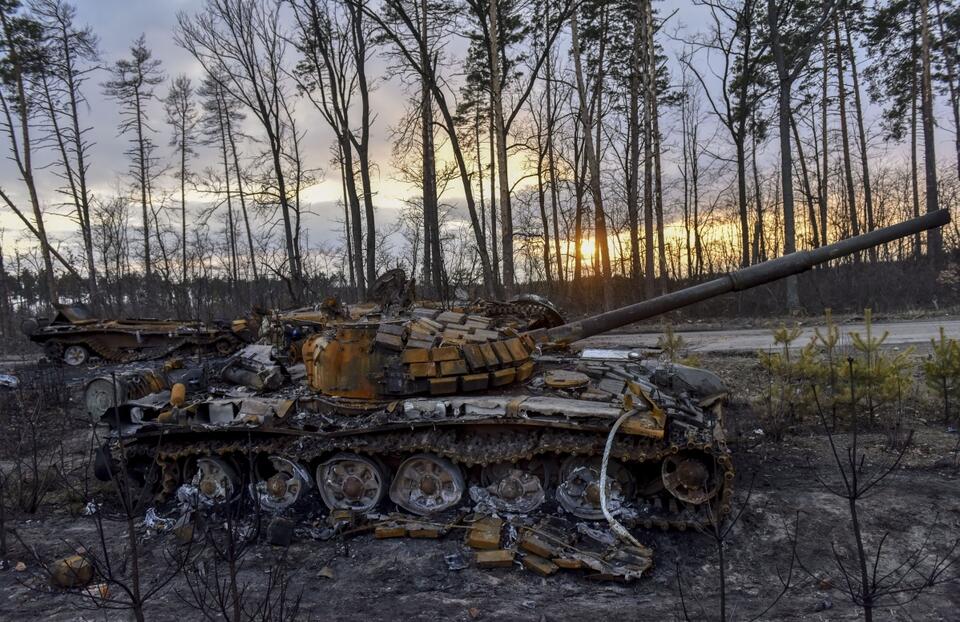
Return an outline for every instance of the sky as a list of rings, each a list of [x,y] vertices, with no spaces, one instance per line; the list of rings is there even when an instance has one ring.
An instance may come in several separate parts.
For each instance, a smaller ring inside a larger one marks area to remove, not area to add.
[[[155,58],[162,61],[162,71],[170,79],[180,74],[190,76],[196,88],[202,78],[202,70],[189,54],[177,45],[173,38],[179,10],[192,13],[202,8],[203,0],[75,0],[78,24],[90,24],[99,37],[102,64],[109,65],[128,55],[132,42],[142,33]],[[89,104],[82,114],[87,125],[92,127],[91,139],[93,143],[90,172],[93,192],[102,197],[116,194],[130,182],[125,177],[128,160],[124,153],[128,146],[127,138],[118,133],[119,109],[117,103],[102,95],[102,83],[108,79],[107,71],[97,71],[85,84],[83,90]],[[341,213],[337,203],[342,194],[339,171],[330,167],[331,132],[306,99],[297,102],[298,125],[307,130],[303,147],[309,167],[322,169],[321,180],[303,194],[314,214],[307,217],[306,226],[312,243],[338,241],[341,229],[335,221]],[[389,128],[398,122],[403,113],[402,103],[407,97],[399,83],[379,82],[374,93],[373,107],[376,114],[371,155],[377,165],[373,182],[377,191],[376,203],[385,221],[393,221],[402,200],[413,191],[391,178]],[[174,148],[169,146],[170,130],[164,121],[162,105],[154,101],[150,109],[151,125],[156,131],[153,135],[162,163],[174,162]],[[5,161],[0,166],[0,185],[29,210],[26,194],[11,162]],[[47,208],[59,200],[54,191],[58,183],[51,170],[41,170],[38,175],[42,202]],[[51,236],[62,239],[76,231],[75,224],[65,218],[52,215],[47,219]],[[24,229],[19,220],[7,208],[0,208],[0,228],[16,231]],[[212,149],[201,147],[195,169],[215,163]],[[378,58],[374,60],[373,75],[382,74],[384,61]],[[156,88],[156,96],[162,99],[169,87],[169,81]],[[247,119],[251,134],[259,134],[253,119]],[[50,161],[50,154],[44,152],[38,157],[41,163]],[[177,182],[171,177],[160,182],[171,187]],[[296,52],[291,48],[288,53],[292,61]],[[194,203],[204,200],[195,194]]]
[[[99,37],[102,63],[107,66],[128,55],[130,45],[142,32],[168,79],[184,73],[197,85],[202,77],[202,69],[174,40],[178,12],[194,13],[203,6],[203,0],[75,0],[78,24],[90,24]],[[379,226],[395,222],[403,199],[418,191],[395,180],[391,164],[391,128],[399,122],[410,95],[396,78],[381,80],[382,75],[389,73],[387,60],[377,55],[367,72],[378,79],[371,104],[375,115],[371,148]],[[320,181],[303,194],[312,214],[306,217],[305,228],[311,245],[338,243],[342,234],[340,198],[342,194],[339,171],[330,165],[332,134],[308,100],[297,101],[298,127],[307,130],[303,147],[307,166],[323,170]],[[126,147],[128,138],[118,135],[119,111],[116,103],[102,95],[102,83],[109,77],[106,71],[97,71],[83,87],[90,106],[83,112],[86,124],[92,127],[93,150],[90,176],[94,193],[105,198],[128,188]],[[670,16],[659,40],[666,50],[672,77],[676,82],[679,71],[674,57],[682,44],[670,37],[680,30],[690,35],[705,23],[704,9],[687,0],[665,0],[657,3],[661,16]],[[42,164],[51,160],[49,152],[39,155],[41,200],[50,215],[46,220],[49,233],[56,239],[66,240],[75,234],[76,225],[66,218],[54,215],[58,199],[55,190],[59,183],[50,169],[42,169]],[[166,125],[161,104],[154,101],[150,112],[158,154],[164,163],[174,162],[173,148],[169,146],[170,130]],[[23,186],[9,161],[0,162],[0,185],[25,207],[29,206]],[[7,229],[6,244],[24,227],[8,209],[0,207],[0,229]],[[213,150],[203,148],[194,166],[196,170],[215,163]],[[520,179],[521,156],[511,159],[511,180]],[[444,198],[455,203],[462,190],[455,181]],[[453,41],[451,56],[462,59],[463,40]],[[669,134],[677,123],[671,118],[661,122],[662,131]],[[162,99],[169,87],[168,83],[157,86],[156,95]],[[705,101],[700,106],[705,121],[712,123]],[[161,183],[172,190],[176,183],[171,175]],[[247,119],[252,135],[260,134],[252,119]],[[561,60],[566,62],[565,40],[561,40]],[[195,208],[204,198],[196,194],[191,202]],[[295,58],[296,50],[287,50],[291,60]],[[0,138],[0,143],[6,151],[5,138]],[[944,120],[942,127],[951,126]]]

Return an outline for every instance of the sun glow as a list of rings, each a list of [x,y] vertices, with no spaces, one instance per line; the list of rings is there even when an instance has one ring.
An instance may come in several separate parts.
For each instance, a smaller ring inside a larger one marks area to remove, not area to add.
[[[592,259],[596,251],[596,247],[594,239],[585,239],[581,241],[580,246],[581,255],[583,259],[588,261]]]

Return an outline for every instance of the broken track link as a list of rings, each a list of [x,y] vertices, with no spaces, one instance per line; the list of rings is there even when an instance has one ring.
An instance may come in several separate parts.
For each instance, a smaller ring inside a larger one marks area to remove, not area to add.
[[[463,438],[456,430],[430,429],[336,436],[288,435],[257,439],[241,438],[206,441],[180,441],[157,444],[157,440],[127,444],[128,455],[153,456],[162,469],[158,501],[169,499],[175,494],[183,476],[182,465],[185,460],[202,456],[235,456],[243,458],[262,455],[283,455],[304,464],[311,464],[334,452],[348,451],[375,456],[398,455],[429,452],[469,467],[528,460],[538,456],[602,456],[606,434],[563,430],[543,430],[536,434],[508,430],[489,435],[479,435]],[[699,451],[714,457],[722,488],[715,498],[699,507],[680,502],[645,508],[636,522],[646,528],[677,529],[699,529],[729,513],[733,494],[734,467],[729,452],[723,443],[710,444],[691,441],[683,444],[662,445],[644,437],[622,436],[616,438],[610,456],[626,463],[658,463],[668,456],[683,451]]]

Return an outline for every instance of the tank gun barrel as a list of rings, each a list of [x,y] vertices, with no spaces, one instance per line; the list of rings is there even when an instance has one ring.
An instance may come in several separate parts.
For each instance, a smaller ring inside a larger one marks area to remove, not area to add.
[[[553,328],[530,333],[537,341],[564,344],[605,332],[647,319],[730,292],[745,290],[803,272],[814,266],[876,246],[948,224],[951,218],[947,209],[941,209],[904,222],[813,249],[800,251],[732,272],[700,284]]]

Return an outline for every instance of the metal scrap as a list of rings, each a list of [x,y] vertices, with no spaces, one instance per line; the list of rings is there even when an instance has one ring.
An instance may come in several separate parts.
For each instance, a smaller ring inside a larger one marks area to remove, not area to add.
[[[220,372],[220,377],[225,381],[246,386],[258,392],[278,390],[285,381],[285,369],[273,360],[272,355],[273,346],[267,345],[253,344],[248,346],[229,359]]]

